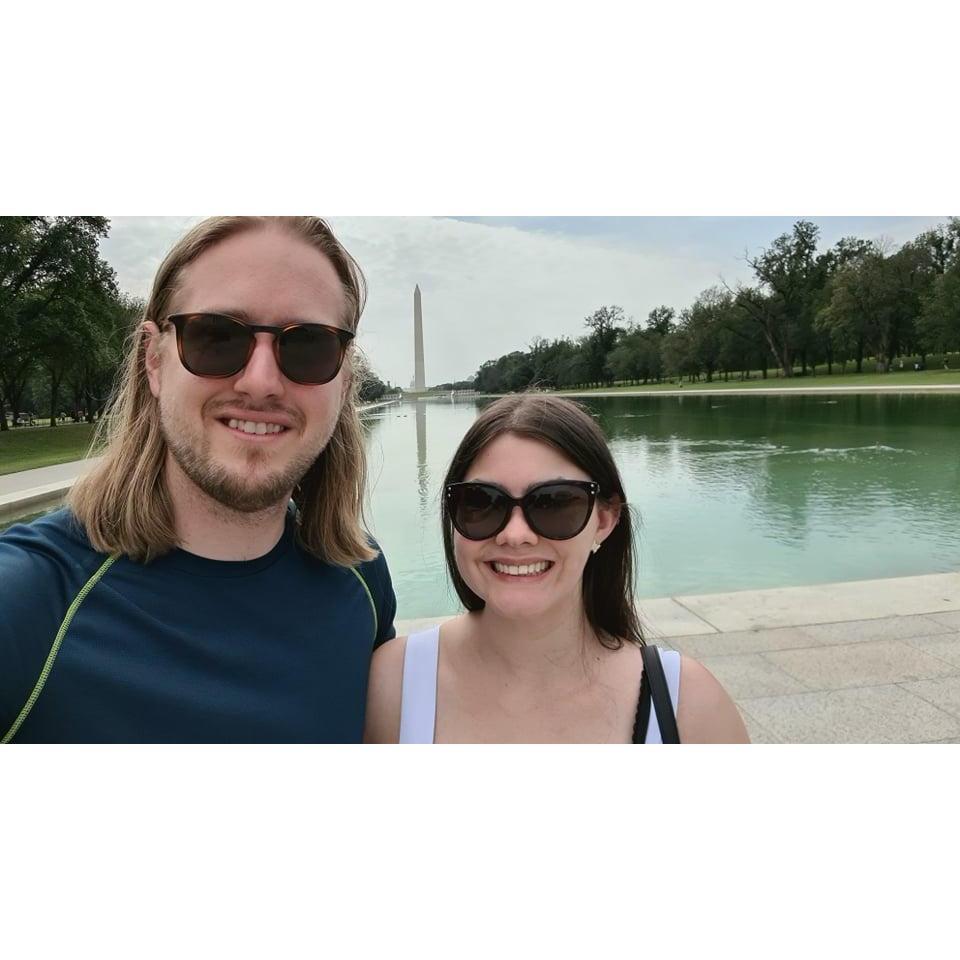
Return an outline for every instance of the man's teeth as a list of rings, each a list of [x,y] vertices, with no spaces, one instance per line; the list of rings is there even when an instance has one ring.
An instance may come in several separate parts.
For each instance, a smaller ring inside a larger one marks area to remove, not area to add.
[[[537,562],[538,563],[519,565],[511,565],[495,562],[492,564],[497,573],[515,576],[525,576],[538,574],[547,570],[550,565],[547,561]]]
[[[279,433],[286,428],[278,424],[255,421],[231,419],[228,422],[229,427],[250,434],[258,434],[258,435]]]

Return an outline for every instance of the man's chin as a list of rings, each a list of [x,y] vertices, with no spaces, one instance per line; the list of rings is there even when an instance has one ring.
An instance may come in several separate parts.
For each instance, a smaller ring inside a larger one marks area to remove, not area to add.
[[[224,469],[197,468],[192,464],[180,464],[189,479],[208,497],[229,510],[246,514],[255,514],[288,504],[298,479],[286,474],[235,473]]]
[[[204,492],[223,506],[238,512],[251,514],[265,511],[289,503],[295,484],[284,476],[259,478],[235,477],[204,478],[206,482],[200,487]]]
[[[272,491],[265,493],[252,490],[237,493],[233,495],[223,495],[213,497],[224,507],[236,512],[250,515],[272,510],[286,504],[290,501],[292,491],[287,491],[277,497]]]
[[[266,470],[267,459],[262,456],[245,457],[238,461],[217,463],[210,455],[199,455],[186,443],[171,444],[168,438],[170,452],[183,473],[205,495],[229,510],[246,514],[263,512],[287,503],[294,489],[313,461],[287,462],[282,469]]]

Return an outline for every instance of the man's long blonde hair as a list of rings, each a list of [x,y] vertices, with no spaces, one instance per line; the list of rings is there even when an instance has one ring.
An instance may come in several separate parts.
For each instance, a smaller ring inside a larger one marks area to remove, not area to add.
[[[98,424],[90,454],[102,454],[102,461],[74,485],[67,502],[97,551],[123,554],[144,563],[177,547],[173,508],[164,473],[167,448],[160,426],[159,404],[150,391],[145,366],[146,338],[140,321],[129,336],[127,358],[108,408]],[[336,565],[351,566],[376,556],[361,526],[367,466],[357,405],[360,381],[348,365],[345,375],[350,379],[340,416],[329,442],[297,486],[293,498],[298,510],[298,538],[309,553]],[[365,283],[361,270],[324,221],[315,217],[212,217],[194,226],[171,250],[159,268],[142,320],[158,323],[165,317],[184,268],[210,247],[238,233],[274,225],[287,229],[326,256],[336,271],[345,292],[347,328],[355,331],[365,302]]]

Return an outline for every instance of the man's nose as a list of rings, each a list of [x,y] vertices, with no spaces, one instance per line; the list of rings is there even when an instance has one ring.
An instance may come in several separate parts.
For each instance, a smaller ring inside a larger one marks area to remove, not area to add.
[[[237,392],[247,394],[253,397],[281,396],[285,389],[285,379],[278,366],[275,351],[275,337],[267,333],[256,333],[254,348],[245,367],[240,373],[234,385]]]

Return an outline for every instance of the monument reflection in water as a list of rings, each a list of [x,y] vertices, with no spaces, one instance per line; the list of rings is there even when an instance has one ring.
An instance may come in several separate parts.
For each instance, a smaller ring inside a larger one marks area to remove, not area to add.
[[[641,598],[941,572],[960,569],[960,454],[956,426],[960,419],[960,397],[939,395],[691,396],[592,398],[586,404],[609,436],[637,522]],[[382,408],[366,421],[371,465],[370,527],[387,554],[397,591],[401,618],[425,617],[456,612],[458,602],[445,576],[440,531],[440,485],[453,451],[484,401],[429,399]]]

